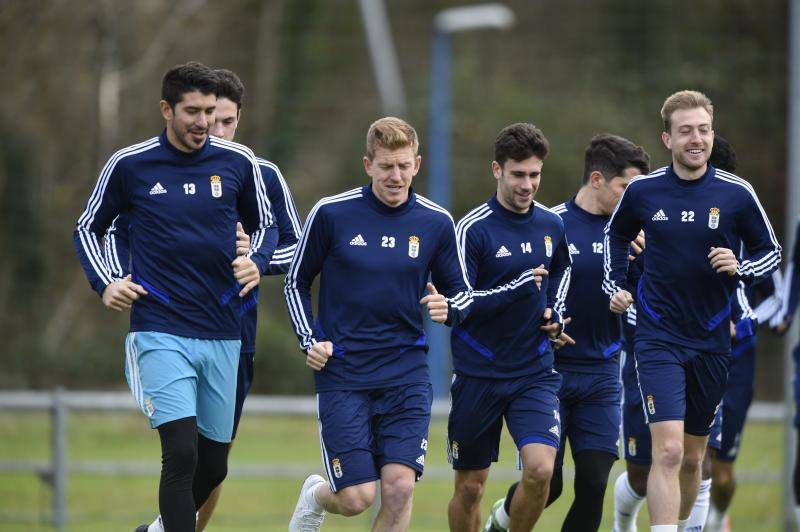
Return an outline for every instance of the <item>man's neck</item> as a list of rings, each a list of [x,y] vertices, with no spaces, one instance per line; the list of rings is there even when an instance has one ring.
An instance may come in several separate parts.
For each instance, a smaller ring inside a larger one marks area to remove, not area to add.
[[[699,179],[705,174],[708,168],[708,163],[704,164],[701,168],[693,170],[684,166],[673,159],[673,170],[677,177],[682,180],[691,181]]]
[[[576,205],[588,213],[595,215],[603,215],[604,213],[601,208],[596,196],[591,188],[591,185],[587,184],[580,188],[575,198]]]

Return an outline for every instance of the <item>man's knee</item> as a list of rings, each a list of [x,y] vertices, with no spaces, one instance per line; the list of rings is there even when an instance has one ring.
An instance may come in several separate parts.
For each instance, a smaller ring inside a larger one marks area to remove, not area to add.
[[[479,504],[482,498],[485,489],[486,475],[476,471],[464,472],[460,471],[456,473],[456,484],[454,493],[454,497],[458,499],[461,504],[467,508],[475,506]]]
[[[717,489],[725,491],[734,489],[736,481],[732,462],[728,463],[717,461],[716,460],[712,466],[712,485]]]
[[[654,464],[658,464],[662,467],[673,469],[679,468],[683,462],[683,458],[684,448],[682,440],[678,438],[667,438],[655,445],[652,450],[652,459]],[[697,464],[699,467],[699,460]]]
[[[362,484],[345,488],[337,492],[340,513],[345,516],[354,516],[362,513],[373,504],[375,497],[375,483],[370,483],[366,484]]]
[[[627,466],[628,482],[634,492],[640,496],[645,496],[647,491],[647,484],[650,467],[649,465],[634,464],[629,462]]]
[[[548,457],[542,456],[538,456],[530,460],[523,464],[522,481],[528,484],[538,484],[549,483],[553,475],[554,467],[554,461]]]
[[[404,507],[412,498],[415,485],[415,479],[414,475],[399,475],[381,480],[381,489],[382,503],[395,507]]]

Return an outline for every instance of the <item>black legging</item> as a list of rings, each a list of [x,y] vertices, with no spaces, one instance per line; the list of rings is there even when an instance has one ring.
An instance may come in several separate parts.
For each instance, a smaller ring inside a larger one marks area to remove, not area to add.
[[[580,532],[597,531],[601,523],[603,507],[603,502],[609,474],[616,457],[609,453],[601,451],[583,451],[574,455],[575,467],[575,479],[574,483],[575,495],[573,502],[562,526],[562,532]]]
[[[159,489],[159,507],[165,532],[195,532],[195,511],[205,502],[212,490],[223,481],[227,473],[227,457],[229,445],[211,440],[197,433],[196,417],[189,417],[166,423],[158,427],[162,450],[162,468]]]
[[[797,438],[795,460],[795,465],[793,475],[793,481],[795,501],[796,505],[800,505],[800,426],[797,429]]]

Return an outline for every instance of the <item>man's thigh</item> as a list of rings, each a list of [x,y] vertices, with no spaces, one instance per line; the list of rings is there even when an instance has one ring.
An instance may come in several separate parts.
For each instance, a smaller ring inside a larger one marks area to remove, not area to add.
[[[370,424],[370,404],[369,393],[365,391],[327,391],[317,393],[317,407],[320,430],[320,442],[324,466],[333,491],[338,491],[347,487],[374,481],[379,479],[379,472],[375,465],[373,449],[373,437]]]
[[[732,359],[731,354],[697,353],[687,361],[686,380],[686,412],[684,424],[684,429],[687,434],[698,436],[709,436],[718,408],[723,398],[727,381],[729,365]],[[725,422],[723,417],[723,428]]]
[[[423,475],[428,443],[428,435],[433,395],[431,384],[426,383],[394,387],[372,393],[372,416],[373,446],[376,468],[380,471],[388,464],[399,464],[415,470],[417,480]]]
[[[448,420],[448,459],[454,470],[480,470],[485,469],[498,460],[503,413],[509,398],[506,392],[506,381],[499,379],[486,379],[455,375],[451,387],[451,407]]]
[[[198,432],[209,439],[224,443],[230,442],[233,428],[236,398],[237,376],[241,344],[241,340],[226,340],[192,339],[195,352],[201,361],[198,373],[197,402],[197,418]]]
[[[561,425],[558,393],[561,386],[561,375],[554,371],[547,372],[529,376],[520,379],[516,382],[513,396],[505,412],[505,417],[509,432],[514,440],[518,450],[522,449],[525,445],[534,443],[548,445],[557,450],[560,445],[562,427]]]
[[[644,405],[643,410],[647,423],[676,420],[684,421],[686,413],[686,374],[680,346],[666,345],[648,345],[635,353],[636,369],[641,394]]]
[[[621,419],[621,388],[619,380],[613,376],[593,375],[580,375],[582,393],[572,410],[568,430],[570,446],[573,455],[585,451],[601,451],[617,456],[618,452],[619,430]]]
[[[190,348],[184,338],[164,333],[139,331],[129,333],[126,338],[126,359],[125,374],[132,394],[142,412],[148,417],[151,427],[156,428],[164,423],[197,415],[197,372],[192,360]]]

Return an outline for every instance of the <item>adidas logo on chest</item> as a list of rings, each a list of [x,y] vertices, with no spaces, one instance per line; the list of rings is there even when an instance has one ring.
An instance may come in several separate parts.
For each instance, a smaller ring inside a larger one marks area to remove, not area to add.
[[[659,209],[652,217],[652,221],[668,221],[669,219],[665,212],[664,213],[663,209]]]
[[[156,195],[165,194],[167,193],[167,189],[163,187],[160,183],[161,182],[157,182],[149,191],[149,195]]]
[[[353,239],[351,239],[349,244],[352,246],[367,246],[367,243],[361,234],[357,234]]]
[[[507,257],[512,255],[510,251],[503,245],[501,245],[501,246],[497,251],[495,255],[496,259],[497,258]]]

